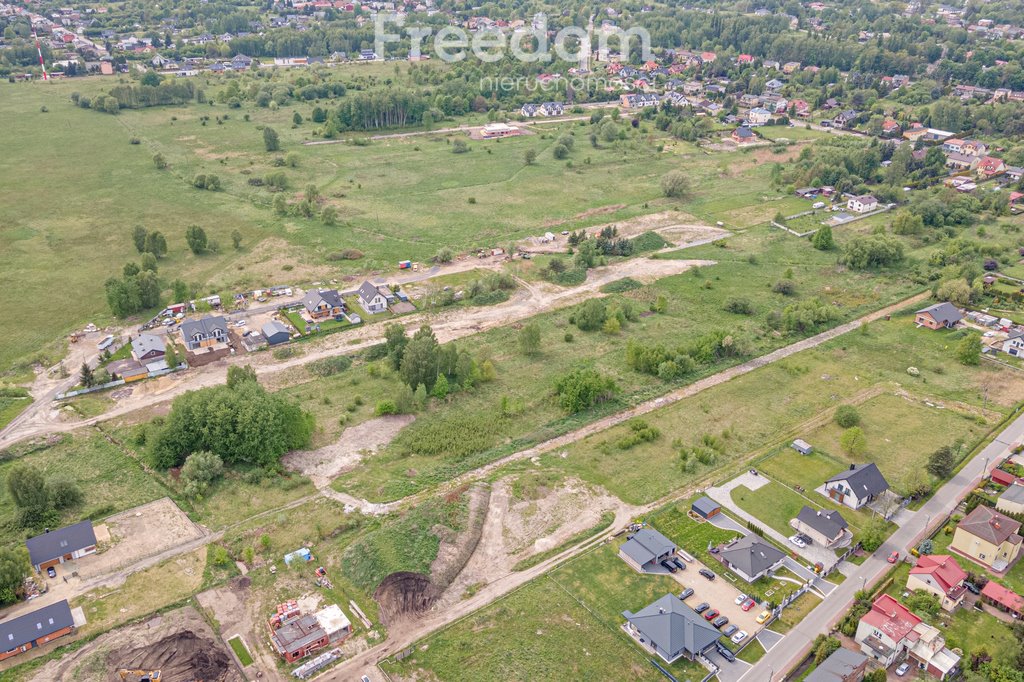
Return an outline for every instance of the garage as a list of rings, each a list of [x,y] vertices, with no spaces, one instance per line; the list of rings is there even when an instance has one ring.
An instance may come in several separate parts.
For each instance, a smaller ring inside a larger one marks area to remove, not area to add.
[[[692,502],[691,510],[702,518],[709,519],[713,517],[721,512],[721,506],[708,497],[703,496]]]

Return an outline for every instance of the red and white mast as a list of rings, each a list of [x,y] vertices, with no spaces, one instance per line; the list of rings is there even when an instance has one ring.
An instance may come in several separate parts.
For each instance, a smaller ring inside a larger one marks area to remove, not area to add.
[[[33,34],[35,41],[39,62],[42,72],[42,77],[43,81],[48,80],[48,74],[46,70],[43,57],[41,51],[41,45],[34,27],[33,28]]]

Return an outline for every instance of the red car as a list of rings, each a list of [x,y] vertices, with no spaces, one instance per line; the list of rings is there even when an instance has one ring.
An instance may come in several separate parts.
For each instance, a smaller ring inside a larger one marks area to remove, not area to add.
[[[741,608],[744,612],[751,610],[755,604],[753,599],[748,598],[742,603]]]
[[[711,621],[719,615],[719,611],[715,609],[710,609],[703,614],[704,620]]]
[[[887,559],[888,563],[895,564],[899,559],[899,554],[896,550],[889,555]]]

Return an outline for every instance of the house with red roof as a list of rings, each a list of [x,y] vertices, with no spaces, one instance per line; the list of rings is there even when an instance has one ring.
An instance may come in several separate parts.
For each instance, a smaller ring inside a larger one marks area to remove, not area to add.
[[[983,602],[991,605],[1005,612],[1009,613],[1014,617],[1018,619],[1024,617],[1024,598],[1005,587],[993,581],[989,581],[981,591],[981,595]]]
[[[858,625],[855,641],[860,644],[862,652],[873,658],[887,668],[899,661],[905,661],[941,680],[956,675],[959,671],[960,657],[946,647],[944,638],[938,629],[927,624],[891,596],[884,594],[876,599],[868,613],[864,615]]]
[[[703,63],[713,63],[717,57],[716,53],[708,51],[703,51],[705,52],[701,52],[700,57]]]
[[[977,172],[979,176],[986,179],[995,177],[1005,172],[1006,166],[1003,160],[995,157],[985,156],[979,163],[977,167]]]
[[[924,555],[919,557],[915,566],[911,569],[906,586],[908,591],[921,590],[937,596],[943,609],[947,611],[953,611],[962,604],[967,589],[964,584],[968,576],[951,555]]]
[[[739,54],[736,60],[738,64],[749,64],[753,63],[754,59],[752,55],[746,54]]]
[[[901,126],[895,119],[888,118],[883,121],[881,128],[884,135],[898,135],[901,130]]]

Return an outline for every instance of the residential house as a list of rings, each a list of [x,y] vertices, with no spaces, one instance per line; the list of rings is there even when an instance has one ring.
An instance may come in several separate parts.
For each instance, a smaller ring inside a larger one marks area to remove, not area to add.
[[[787,75],[789,75],[799,70],[801,66],[800,62],[791,61],[783,64],[782,68],[782,72]]]
[[[778,94],[785,85],[781,80],[773,78],[765,83],[765,88],[767,92],[772,93]]]
[[[63,600],[18,617],[6,619],[0,622],[0,660],[6,659],[40,646],[74,631],[75,625],[68,602]]]
[[[552,102],[541,103],[540,108],[540,113],[544,116],[561,116],[564,112],[564,104],[560,102]]]
[[[1004,571],[1018,558],[1021,548],[1022,538],[1018,533],[1022,523],[984,505],[980,505],[958,523],[950,544],[950,548],[998,572]]]
[[[620,102],[622,106],[630,108],[643,108],[658,105],[660,101],[657,95],[650,93],[639,93],[637,94],[624,94],[620,96]]]
[[[983,602],[991,605],[1017,619],[1024,618],[1024,598],[1011,590],[995,582],[990,580],[981,591],[981,597]]]
[[[731,134],[731,139],[738,144],[744,144],[758,141],[757,137],[751,129],[745,126],[742,126],[735,129]]]
[[[91,521],[86,520],[66,527],[51,531],[28,539],[26,543],[29,553],[30,562],[37,571],[41,572],[47,568],[91,554],[96,552],[96,540]]]
[[[149,371],[146,366],[132,358],[125,358],[111,363],[107,365],[106,369],[111,377],[119,377],[128,383],[147,378]],[[161,361],[153,361],[153,365]],[[166,368],[166,366],[160,368]]]
[[[1002,351],[1012,356],[1024,357],[1024,331],[1019,330],[1015,330],[1010,332],[1002,344]]]
[[[910,571],[906,585],[907,591],[921,590],[939,597],[941,608],[947,611],[953,611],[962,604],[967,591],[964,584],[967,578],[967,574],[951,555],[921,555],[916,564]]]
[[[874,601],[870,610],[860,619],[854,640],[861,645],[861,651],[886,667],[893,665],[897,660],[905,659],[941,680],[954,675],[958,672],[959,657],[945,646],[945,640],[937,629],[926,624],[890,595],[883,594]]]
[[[180,330],[183,342],[187,349],[193,351],[227,343],[229,339],[227,322],[223,316],[211,316],[196,320],[188,320],[182,323]]]
[[[164,358],[165,353],[166,341],[164,337],[146,333],[142,333],[131,341],[132,348],[131,353],[133,358],[138,361],[144,363],[150,362]]]
[[[685,95],[700,95],[703,91],[703,83],[696,81],[688,81],[682,85],[682,90]]]
[[[770,574],[780,567],[786,556],[784,552],[763,540],[755,534],[751,534],[721,549],[719,555],[725,565],[742,578],[748,582],[753,582],[760,578]]]
[[[781,70],[781,65],[779,61],[773,60],[762,60],[762,67],[766,70]]]
[[[753,56],[748,54],[739,54],[736,59],[737,64],[752,64],[754,60]]]
[[[662,572],[660,562],[674,556],[678,547],[658,531],[646,527],[638,531],[619,548],[619,555],[627,564],[640,573],[655,572]]]
[[[337,290],[329,289],[311,291],[307,292],[302,300],[303,305],[307,312],[313,320],[319,320],[340,317],[345,311],[345,303]]]
[[[812,110],[810,104],[804,100],[800,99],[795,99],[790,101],[790,108],[796,117],[802,118],[806,118],[810,116]]]
[[[965,154],[978,157],[986,156],[988,148],[985,144],[976,140],[967,140],[962,143],[960,151]]]
[[[942,145],[942,150],[945,152],[963,154],[963,146],[965,141],[959,138],[955,138],[950,138],[944,141]]]
[[[273,346],[290,340],[291,334],[288,328],[276,320],[272,320],[261,327],[261,331],[268,344]]]
[[[766,124],[772,119],[772,113],[766,109],[761,107],[755,107],[748,112],[747,117],[747,123],[751,126],[758,126]]]
[[[832,126],[839,128],[849,128],[855,123],[860,116],[860,113],[855,110],[844,110],[832,118]]]
[[[946,160],[945,165],[955,171],[972,171],[976,169],[981,160],[976,156],[964,154],[960,152],[950,152],[946,154]]]
[[[859,509],[870,502],[889,489],[889,485],[874,463],[868,463],[860,465],[851,464],[849,469],[832,477],[825,482],[825,494],[835,501],[854,509]]]
[[[1006,168],[1005,162],[997,157],[985,156],[979,162],[976,171],[979,177],[983,179],[988,179],[993,178],[1005,172]]]
[[[748,108],[752,108],[757,107],[760,103],[760,97],[755,95],[747,94],[743,94],[739,99],[738,103],[740,107]]]
[[[873,195],[861,195],[852,197],[847,201],[847,209],[857,213],[868,213],[877,210],[878,206],[878,201]]]
[[[1003,513],[1019,515],[1024,514],[1024,484],[1015,482],[1006,489],[999,497],[995,508]]]
[[[624,611],[622,615],[626,619],[625,630],[647,650],[658,655],[663,661],[670,664],[681,658],[695,660],[715,647],[721,632],[705,620],[690,607],[673,594],[667,594],[636,613]]]
[[[1006,166],[1005,173],[1008,179],[1012,181],[1020,181],[1023,176],[1024,178],[1024,168],[1015,166]]]
[[[293,663],[328,645],[329,637],[313,614],[301,615],[280,623],[276,629],[272,628],[270,640],[274,650],[288,662]]]
[[[919,326],[923,326],[933,330],[945,328],[954,328],[960,321],[963,317],[962,313],[952,304],[948,302],[938,303],[917,311],[915,314],[915,324]]]
[[[861,682],[864,678],[869,659],[864,654],[841,647],[834,652],[811,672],[804,680],[804,682]]]
[[[539,106],[536,104],[530,103],[526,103],[521,106],[520,114],[525,117],[536,117],[539,113]]]
[[[361,307],[369,314],[374,314],[383,312],[387,310],[388,305],[386,297],[381,294],[378,287],[365,280],[358,290],[358,299]]]
[[[816,510],[804,504],[796,518],[791,520],[791,525],[798,533],[802,533],[808,536],[816,543],[829,548],[835,547],[849,541],[852,537],[852,533],[848,529],[848,524],[838,511],[830,510]]]
[[[891,137],[899,135],[901,131],[901,125],[895,120],[890,118],[886,118],[881,125],[882,135]]]

